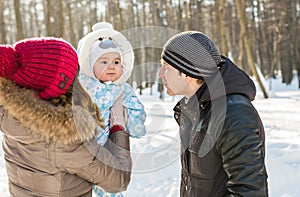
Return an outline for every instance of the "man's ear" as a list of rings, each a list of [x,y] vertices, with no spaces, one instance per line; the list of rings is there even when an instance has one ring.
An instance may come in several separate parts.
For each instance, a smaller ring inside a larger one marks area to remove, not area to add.
[[[196,79],[191,77],[187,75],[185,75],[186,80],[189,82],[194,81],[192,80],[196,80]]]
[[[202,85],[204,82],[204,80],[202,80],[188,76],[187,74],[185,80],[189,83],[200,85]]]

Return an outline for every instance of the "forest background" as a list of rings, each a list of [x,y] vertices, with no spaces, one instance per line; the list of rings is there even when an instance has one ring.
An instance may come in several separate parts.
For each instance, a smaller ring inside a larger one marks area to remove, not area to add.
[[[300,89],[300,39],[299,35],[300,25],[300,0],[173,0],[62,0],[0,0],[0,44],[11,44],[24,38],[44,36],[61,37],[70,42],[76,48],[79,40],[91,30],[92,25],[100,21],[106,21],[112,23],[115,29],[123,33],[133,45],[135,56],[135,67],[129,83],[140,89],[140,95],[145,87],[151,88],[157,80],[157,71],[160,65],[160,54],[164,43],[174,34],[186,30],[196,30],[207,34],[215,43],[222,54],[231,58],[242,69],[256,78],[265,98],[269,98],[264,88],[271,89],[271,85],[264,87],[259,77],[274,78],[282,74],[282,83],[290,84],[294,76],[298,77],[298,85]],[[159,82],[157,90],[161,92],[163,88]]]

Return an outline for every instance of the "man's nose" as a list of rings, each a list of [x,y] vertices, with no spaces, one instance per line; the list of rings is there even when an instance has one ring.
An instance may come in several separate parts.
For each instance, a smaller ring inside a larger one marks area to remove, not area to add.
[[[164,69],[162,65],[159,70],[158,75],[159,78],[163,78],[164,73]]]

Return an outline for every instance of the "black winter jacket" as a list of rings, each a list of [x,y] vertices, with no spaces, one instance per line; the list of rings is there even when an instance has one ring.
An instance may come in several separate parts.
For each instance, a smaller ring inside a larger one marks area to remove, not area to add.
[[[213,80],[202,85],[195,95],[191,97],[187,103],[183,99],[177,103],[174,109],[174,116],[180,127],[180,134],[182,145],[181,164],[182,164],[180,196],[185,197],[211,197],[234,196],[254,197],[257,196],[268,196],[267,179],[267,174],[264,161],[264,131],[262,123],[257,112],[251,103],[255,96],[256,92],[255,87],[252,81],[243,71],[238,68],[228,59],[223,57],[224,61],[219,68],[220,75]]]

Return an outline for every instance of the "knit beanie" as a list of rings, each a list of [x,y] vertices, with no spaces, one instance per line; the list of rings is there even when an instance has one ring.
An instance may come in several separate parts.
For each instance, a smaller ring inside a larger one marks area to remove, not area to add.
[[[66,92],[72,84],[78,69],[78,58],[75,49],[67,42],[62,39],[51,37],[41,37],[39,38],[31,38],[22,40],[11,46],[9,45],[0,45],[0,77],[4,77],[14,82],[20,86],[32,89],[38,92],[38,96],[43,99],[47,99],[59,96],[66,93]]]
[[[120,78],[113,82],[119,84],[127,81],[131,74],[133,68],[134,60],[134,54],[132,46],[124,35],[117,31],[113,29],[113,27],[110,23],[104,22],[100,22],[93,25],[92,29],[93,31],[89,33],[80,40],[78,44],[77,50],[79,61],[80,69],[83,73],[89,77],[97,79],[94,74],[93,67],[96,61],[105,53],[114,52],[119,53],[121,57],[121,61],[123,68],[123,72]]]
[[[221,62],[221,57],[217,49],[214,44],[209,37],[204,34],[200,32],[194,31],[187,31],[178,34],[170,38],[164,46],[162,51],[161,58],[170,65],[189,76],[196,78],[204,79],[212,76],[218,70],[217,67]]]

